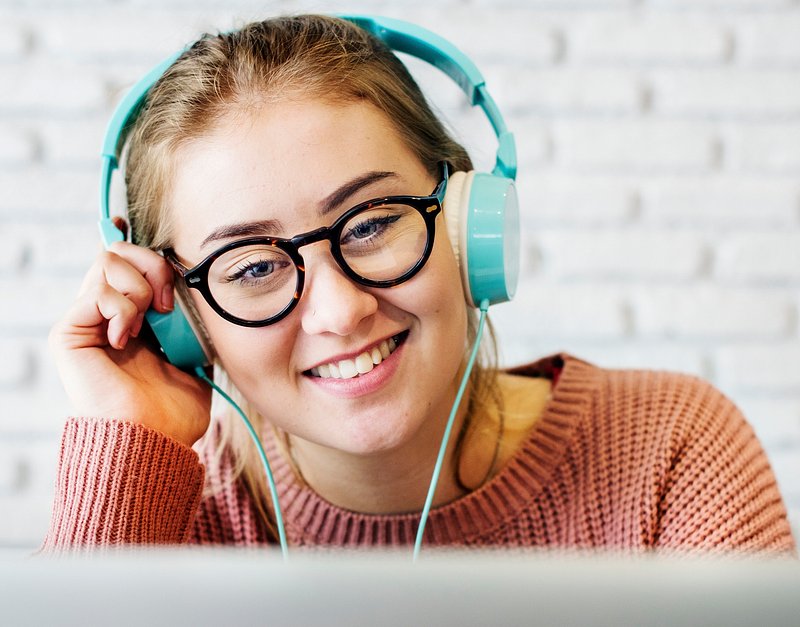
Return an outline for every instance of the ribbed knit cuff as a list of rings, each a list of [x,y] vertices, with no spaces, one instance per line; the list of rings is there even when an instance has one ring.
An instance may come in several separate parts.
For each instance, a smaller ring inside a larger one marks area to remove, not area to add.
[[[113,420],[70,418],[65,426],[56,481],[54,503],[49,532],[42,548],[43,552],[56,552],[89,546],[124,544],[163,544],[186,542],[201,498],[204,478],[204,469],[194,451],[182,444],[144,426]]]

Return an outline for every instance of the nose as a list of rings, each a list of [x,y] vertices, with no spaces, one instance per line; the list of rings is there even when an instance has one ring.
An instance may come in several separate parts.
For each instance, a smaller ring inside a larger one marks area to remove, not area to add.
[[[362,321],[375,313],[378,308],[378,302],[376,297],[346,276],[328,251],[320,247],[314,254],[306,257],[306,282],[300,303],[301,309],[301,322],[304,332],[311,335],[329,333],[344,336],[355,332]]]

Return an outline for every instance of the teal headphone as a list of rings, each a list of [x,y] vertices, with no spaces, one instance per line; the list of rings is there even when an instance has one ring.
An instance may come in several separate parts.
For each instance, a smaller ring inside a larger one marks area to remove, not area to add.
[[[459,263],[466,301],[474,307],[507,301],[513,297],[518,279],[519,253],[518,203],[514,181],[517,167],[515,143],[477,67],[453,45],[434,33],[408,22],[384,17],[341,15],[347,20],[370,32],[393,50],[414,56],[440,69],[459,85],[473,106],[479,106],[487,117],[498,139],[495,166],[491,173],[475,172],[456,172],[450,178],[444,204],[444,211],[449,237]],[[111,220],[109,200],[112,175],[118,166],[126,129],[132,124],[149,91],[169,66],[181,55],[181,50],[156,66],[133,86],[117,107],[109,123],[103,144],[100,192],[100,232],[105,247],[124,238]],[[191,371],[210,363],[211,357],[199,330],[176,302],[175,309],[166,315],[149,310],[145,316],[168,360],[178,367]]]

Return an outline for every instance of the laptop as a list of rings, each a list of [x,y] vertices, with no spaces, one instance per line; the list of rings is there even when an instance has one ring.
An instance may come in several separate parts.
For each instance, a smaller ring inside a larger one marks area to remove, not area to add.
[[[279,553],[269,550],[148,549],[62,557],[13,557],[0,560],[0,626],[183,625],[340,625],[355,626],[434,625],[481,626],[488,625],[705,626],[800,625],[800,562],[793,560],[711,559],[572,554],[424,550],[415,564],[409,552],[296,552],[284,563]]]

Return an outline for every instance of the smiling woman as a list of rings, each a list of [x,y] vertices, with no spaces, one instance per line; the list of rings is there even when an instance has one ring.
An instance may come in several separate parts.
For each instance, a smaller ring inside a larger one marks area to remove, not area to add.
[[[513,213],[514,142],[472,65],[459,64],[499,136],[498,164],[492,176],[473,173],[468,155],[447,133],[405,68],[382,40],[360,27],[379,22],[302,15],[259,22],[227,35],[206,35],[172,62],[147,92],[137,117],[118,123],[127,130],[126,179],[132,242],[113,242],[92,267],[73,309],[52,329],[51,344],[75,411],[65,430],[48,550],[112,543],[274,544],[284,533],[246,429],[202,380],[169,364],[146,339],[145,312],[174,310],[173,284],[204,342],[212,363],[200,371],[243,407],[272,464],[290,545],[403,546],[411,544],[427,510],[426,493],[451,413],[454,435],[443,458],[425,542],[434,545],[545,546],[642,550],[654,548],[791,552],[794,544],[771,470],[751,430],[731,403],[704,382],[676,375],[603,370],[562,354],[504,373],[493,367],[491,344],[470,374],[467,362],[478,332],[478,311],[513,294],[513,279],[475,270],[469,232],[464,206],[480,215],[490,189]],[[430,56],[438,38],[410,39],[398,39]],[[400,23],[380,22],[383,35]],[[459,403],[458,388],[466,376],[466,393]],[[510,233],[506,214],[492,207]]]

